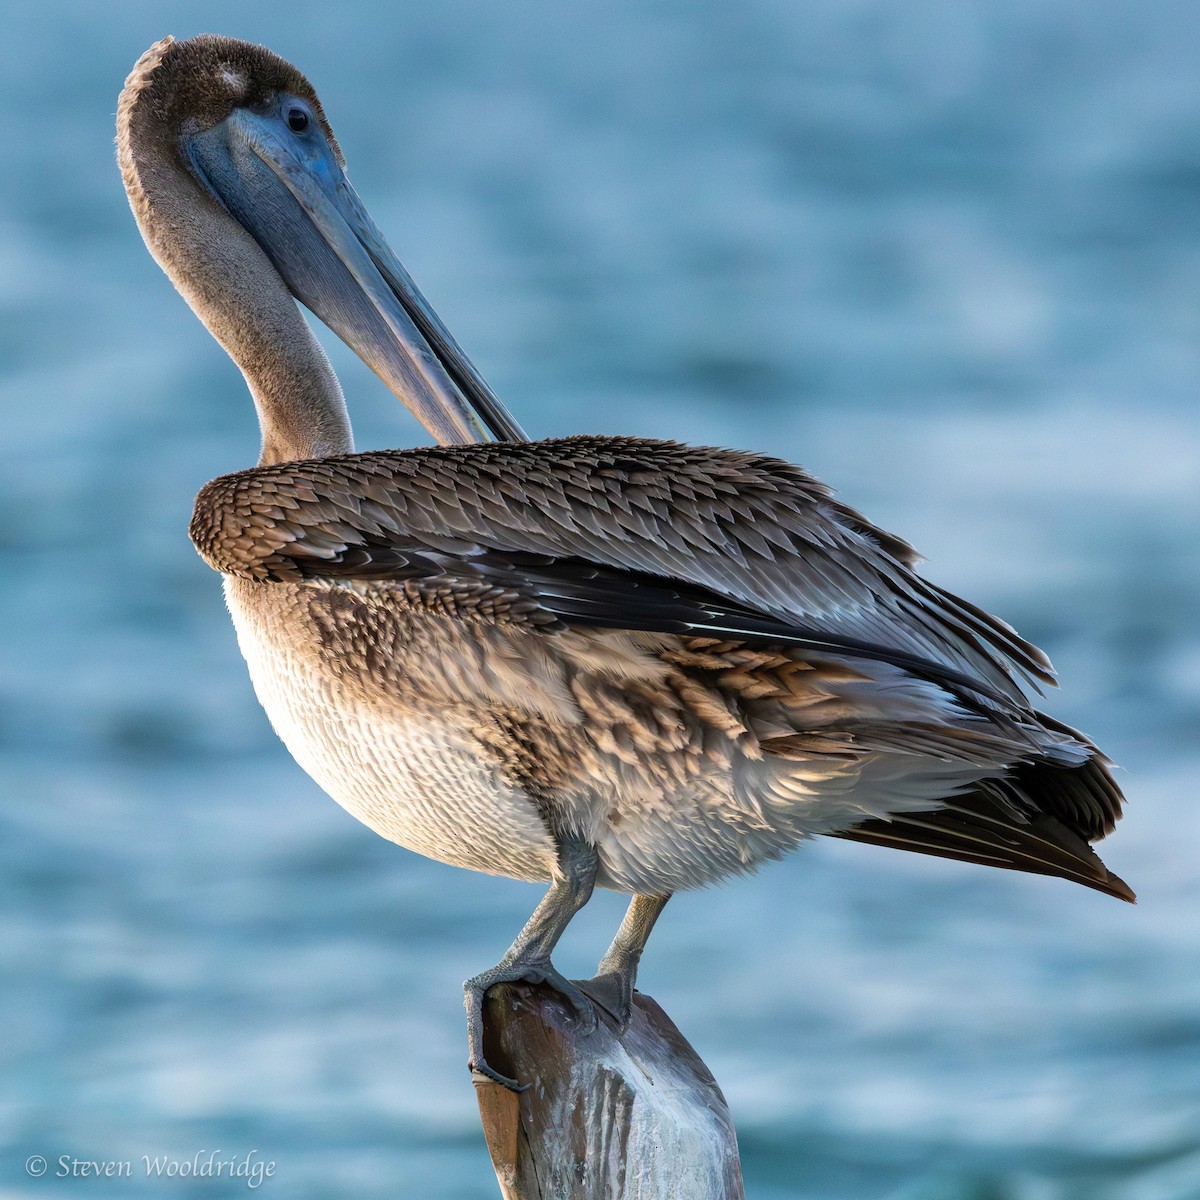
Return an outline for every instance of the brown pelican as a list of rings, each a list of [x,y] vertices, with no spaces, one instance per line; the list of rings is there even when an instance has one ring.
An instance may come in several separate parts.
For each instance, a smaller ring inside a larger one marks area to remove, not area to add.
[[[398,263],[345,177],[343,158],[313,88],[295,68],[259,46],[210,36],[154,44],[134,67],[118,103],[119,161],[134,213],[152,255],[245,374],[263,430],[258,467],[210,482],[197,498],[190,534],[203,557],[223,575],[229,607],[258,697],[297,762],[344,807],[384,837],[446,863],[551,885],[501,962],[465,984],[472,1067],[497,1080],[482,1056],[481,1000],[491,984],[520,979],[549,982],[591,1020],[589,999],[552,967],[550,953],[596,884],[634,897],[598,972],[617,1018],[627,1020],[640,953],[670,894],[751,870],[819,834],[1065,878],[1129,901],[1134,896],[1088,846],[1112,830],[1123,801],[1103,756],[1085,736],[1034,710],[1027,692],[1054,679],[1048,660],[1007,625],[914,573],[915,551],[841,503],[802,469],[763,455],[629,438],[588,436],[528,443]],[[355,453],[341,390],[294,300],[331,326],[387,381],[442,445],[427,449]]]

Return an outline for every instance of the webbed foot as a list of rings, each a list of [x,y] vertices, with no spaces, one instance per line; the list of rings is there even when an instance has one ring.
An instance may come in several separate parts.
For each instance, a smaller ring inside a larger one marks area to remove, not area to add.
[[[621,1033],[627,1029],[632,1017],[635,977],[630,971],[609,970],[598,974],[590,979],[578,981],[580,988],[593,1002],[612,1017]]]
[[[516,1092],[524,1091],[528,1087],[494,1070],[486,1061],[483,1044],[483,1003],[488,990],[497,984],[521,982],[549,985],[571,1005],[587,1033],[595,1029],[598,1020],[592,1001],[576,984],[561,974],[548,959],[518,961],[504,962],[464,982],[464,994],[470,1055],[469,1068],[474,1076],[490,1080]]]

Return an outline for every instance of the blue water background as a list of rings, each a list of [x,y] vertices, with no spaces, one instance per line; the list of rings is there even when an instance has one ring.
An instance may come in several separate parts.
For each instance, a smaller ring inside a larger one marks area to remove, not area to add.
[[[0,174],[0,947],[0,1196],[227,1195],[226,1184],[146,1183],[140,1156],[250,1152],[277,1163],[271,1195],[458,1198],[495,1196],[465,1063],[458,983],[496,958],[534,905],[538,889],[437,866],[379,840],[318,792],[275,740],[250,691],[215,580],[184,535],[194,492],[211,476],[253,464],[258,436],[242,381],[141,247],[112,159],[112,115],[125,72],[153,39],[214,30],[265,42],[306,69],[324,99],[361,194],[451,328],[535,436],[587,431],[659,435],[773,451],[805,465],[927,554],[929,576],[1006,617],[1051,653],[1065,685],[1046,706],[1094,735],[1122,765],[1130,812],[1103,854],[1142,896],[1136,908],[1057,882],[837,843],[813,844],[755,878],[673,901],[651,942],[642,977],[716,1071],[737,1117],[750,1196],[762,1200],[1170,1200],[1200,1196],[1200,635],[1200,5],[1089,0],[605,3],[263,4],[133,0],[117,5],[4,2],[0,60],[4,161]],[[334,346],[362,448],[416,444],[422,431],[358,363]],[[604,895],[574,924],[559,956],[568,973],[587,974],[619,918],[620,901]],[[56,1180],[58,1156],[134,1162],[133,1181]],[[22,1164],[35,1152],[51,1160],[47,1177],[30,1180]]]

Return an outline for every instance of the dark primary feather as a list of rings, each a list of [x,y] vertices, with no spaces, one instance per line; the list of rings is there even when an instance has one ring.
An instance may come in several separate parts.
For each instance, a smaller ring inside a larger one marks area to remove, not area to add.
[[[966,794],[944,799],[942,808],[933,812],[896,814],[888,820],[867,820],[835,837],[1026,872],[1067,878],[1131,903],[1136,895],[1125,882],[1109,870],[1086,842],[1086,830],[1099,827],[1104,831],[1090,835],[1090,841],[1105,835],[1119,815],[1120,795],[1102,760],[1095,758],[1077,768],[1063,768],[1044,762],[1021,764],[1009,779],[991,781]],[[1107,825],[1097,825],[1098,814],[1114,813]]]
[[[753,610],[705,589],[638,572],[598,566],[580,559],[481,550],[463,559],[430,552],[418,542],[408,550],[399,538],[394,544],[353,546],[331,559],[295,559],[295,566],[301,577],[410,580],[452,586],[472,582],[489,584],[524,598],[523,617],[541,614],[543,628],[577,626],[706,636],[755,644],[788,645],[820,653],[885,662],[949,689],[965,706],[979,711],[981,699],[991,701],[990,712],[1007,707],[1007,702],[970,676],[907,652],[834,634],[817,633]]]
[[[206,486],[197,501],[191,535],[207,561],[224,572],[262,581],[388,579],[442,598],[458,589],[485,619],[518,619],[549,632],[565,626],[616,628],[793,647],[796,651],[886,662],[947,689],[965,707],[1012,731],[1031,722],[1090,746],[1083,736],[1033,711],[1020,684],[1054,680],[1046,658],[1005,624],[914,574],[916,554],[907,544],[873,526],[800,469],[774,459],[736,452],[625,438],[580,437],[547,442],[439,447],[286,463],[223,477]],[[841,837],[1067,878],[1130,900],[1133,895],[1086,846],[1111,830],[1122,800],[1099,752],[1080,767],[1035,760],[1015,765],[1009,777],[945,800],[942,810],[864,822]]]

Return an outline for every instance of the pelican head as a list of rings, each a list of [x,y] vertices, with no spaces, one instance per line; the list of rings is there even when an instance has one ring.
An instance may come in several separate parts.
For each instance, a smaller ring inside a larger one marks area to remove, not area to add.
[[[519,439],[524,434],[446,329],[380,233],[346,176],[345,161],[314,89],[297,69],[265,48],[228,38],[206,35],[179,42],[169,37],[151,47],[137,63],[122,92],[118,115],[119,157],[131,203],[149,249],[246,374],[264,422],[264,459],[344,451],[352,448],[339,389],[311,334],[299,332],[279,303],[284,290],[336,332],[408,406],[440,443]],[[288,409],[308,408],[313,428],[305,437],[288,431]],[[323,391],[321,405],[302,392]]]

